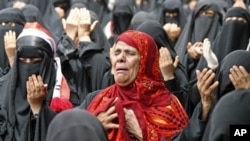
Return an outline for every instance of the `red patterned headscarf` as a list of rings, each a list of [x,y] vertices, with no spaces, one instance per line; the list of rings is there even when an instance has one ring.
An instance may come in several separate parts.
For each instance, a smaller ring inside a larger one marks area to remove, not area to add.
[[[117,97],[119,98],[115,105],[116,111],[118,115],[119,119],[114,120],[115,123],[119,123],[119,129],[115,129],[108,131],[110,141],[133,141],[130,136],[126,129],[126,122],[124,113],[122,108],[125,108],[133,110],[137,118],[142,131],[144,141],[156,141],[170,139],[174,135],[181,130],[187,125],[188,121],[188,117],[186,113],[176,97],[169,92],[165,86],[162,78],[159,66],[159,55],[157,45],[151,37],[145,33],[137,31],[129,30],[120,35],[116,41],[122,41],[131,46],[137,49],[141,57],[139,71],[136,78],[133,83],[131,87],[120,87],[117,83],[105,89],[98,94],[93,100],[88,107],[87,110],[97,115],[101,112],[106,111],[110,107],[113,100]]]

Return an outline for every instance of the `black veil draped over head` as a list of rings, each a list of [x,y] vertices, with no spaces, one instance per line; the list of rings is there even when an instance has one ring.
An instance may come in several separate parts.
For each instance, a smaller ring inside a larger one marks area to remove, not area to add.
[[[220,82],[220,86],[216,89],[214,93],[216,97],[217,101],[227,93],[235,89],[232,83],[229,78],[230,70],[234,65],[237,66],[242,66],[246,69],[249,74],[250,70],[250,63],[247,61],[250,60],[250,53],[249,51],[241,50],[235,50],[230,53],[223,59],[219,68],[216,73],[216,77],[215,79]]]
[[[176,24],[183,29],[186,23],[186,18],[183,9],[181,0],[165,0],[160,7],[156,9],[152,12],[151,13],[159,23],[163,25],[167,23],[174,23]],[[178,15],[174,17],[170,17],[165,15],[165,12],[176,12]]]
[[[16,8],[6,8],[0,11],[0,76],[5,75],[9,70],[9,61],[7,56],[5,52],[4,37],[6,32],[10,30],[15,31],[17,37],[21,32],[25,23],[25,19],[24,16],[20,10]],[[14,25],[10,25],[9,22],[12,23],[16,24]],[[2,25],[3,22],[7,23],[4,25]]]
[[[218,36],[215,40],[212,49],[218,58],[219,63],[228,53],[229,53],[234,50],[241,49],[245,50],[247,47],[249,42],[250,34],[250,15],[248,11],[242,8],[238,7],[229,8],[226,14],[225,19],[229,17],[240,17],[245,19],[246,21],[246,23],[235,20],[228,21],[224,21],[222,28]]]
[[[137,11],[143,11],[150,12],[154,10],[157,6],[157,0],[143,0],[139,3],[141,4],[136,4],[136,7]]]
[[[44,22],[44,23],[49,26],[47,27],[51,34],[52,32],[53,36],[53,37],[57,45],[60,40],[62,35],[63,35],[64,31],[62,23],[60,18],[57,13],[56,14],[55,8],[52,2],[52,0],[27,0],[26,3],[27,4],[31,4],[35,6],[39,9],[40,12]]]
[[[231,92],[226,95],[216,104],[214,109],[211,115],[211,117],[206,128],[203,136],[202,141],[229,141],[232,134],[230,132],[230,125],[249,125],[250,123],[250,116],[249,111],[250,113],[250,107],[249,103],[250,99],[250,91],[248,90],[242,89],[240,90],[236,90]]]
[[[1,109],[0,113],[1,121],[1,129],[4,129],[1,134],[0,139],[7,140],[25,140],[44,141],[46,135],[47,127],[49,123],[55,115],[56,113],[49,108],[50,101],[51,101],[55,83],[56,71],[54,62],[55,42],[53,45],[53,38],[50,43],[47,38],[43,38],[37,34],[41,35],[41,33],[34,32],[34,30],[28,30],[24,33],[27,23],[25,28],[18,38],[16,43],[17,47],[17,51],[15,60],[12,68],[9,73],[5,76],[0,78],[0,85],[1,97],[3,101],[0,101]],[[28,79],[27,77],[31,76],[32,74],[41,75],[43,79],[44,84],[48,84],[48,94],[44,103],[43,103],[39,113],[39,118],[35,120],[35,123],[31,118],[32,112],[29,104],[27,100],[26,83]],[[25,58],[41,58],[42,60],[34,62],[27,63],[19,60],[20,57]],[[43,28],[38,26],[36,27],[41,30]]]
[[[109,0],[84,0],[85,4],[87,5],[88,9],[96,13],[96,15],[97,15],[102,28],[107,24],[110,19],[110,12],[111,12],[108,7],[108,4]]]
[[[135,30],[141,25],[139,24],[141,24],[145,21],[150,20],[154,20],[154,17],[149,13],[145,11],[138,11],[138,12],[134,14],[131,20],[130,25],[130,29]]]
[[[120,34],[129,28],[130,23],[133,16],[136,11],[135,6],[135,4],[133,0],[116,0],[114,8],[112,12],[113,17],[112,15],[113,24],[112,22],[113,29],[112,29],[114,33],[115,34],[119,35]]]
[[[212,42],[216,37],[219,31],[222,24],[223,17],[222,16],[222,8],[218,3],[216,0],[208,0],[210,1],[201,0],[200,2],[199,0],[190,18],[186,24],[176,44],[175,45],[175,49],[179,57],[181,63],[185,66],[189,79],[194,79],[190,76],[192,76],[197,65],[198,61],[191,58],[189,56],[187,52],[187,46],[189,41],[193,44],[197,42],[203,42],[204,39],[207,38]],[[203,15],[199,12],[205,11],[206,10],[211,10],[215,13],[211,16],[205,15]]]
[[[250,33],[250,15],[248,11],[244,9],[237,7],[232,7],[234,8],[229,8],[225,16],[225,19],[221,29],[213,43],[211,43],[212,47],[211,47],[213,51],[217,57],[219,64],[226,55],[235,50],[239,49],[243,50],[247,49],[248,43],[249,43]],[[201,57],[197,67],[198,70],[201,70],[207,67],[207,63],[204,57]],[[246,21],[246,23],[241,22],[236,20],[225,21],[227,18],[231,18],[233,17],[244,18]]]
[[[48,129],[48,134],[46,140],[47,141],[108,141],[107,134],[103,126],[97,118],[93,115],[87,111],[76,108],[75,109],[66,111],[59,114],[53,119]],[[63,124],[63,129],[62,127]]]

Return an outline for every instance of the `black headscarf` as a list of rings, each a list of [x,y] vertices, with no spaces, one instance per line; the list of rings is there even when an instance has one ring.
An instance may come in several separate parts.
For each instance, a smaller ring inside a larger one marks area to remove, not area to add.
[[[250,123],[250,116],[249,111],[250,113],[250,107],[249,103],[250,99],[250,92],[249,90],[245,90],[241,89],[243,90],[236,90],[229,93],[220,100],[216,105],[211,115],[211,118],[203,134],[204,135],[202,141],[229,141],[232,134],[230,134],[230,125],[249,125]]]
[[[17,51],[15,60],[12,68],[10,72],[4,77],[0,80],[1,86],[0,85],[1,94],[5,100],[5,102],[0,104],[6,107],[8,115],[4,121],[8,124],[6,133],[6,137],[24,141],[25,140],[44,141],[45,139],[48,124],[55,114],[48,106],[52,98],[55,82],[56,72],[54,62],[54,51],[49,43],[42,38],[34,34],[36,33],[29,33],[27,34],[21,34],[17,40]],[[31,123],[30,115],[32,114],[27,98],[26,85],[27,77],[31,76],[32,74],[41,75],[43,79],[44,84],[48,84],[48,94],[46,99],[43,104],[39,113],[39,118],[36,122],[36,126]],[[28,58],[32,58],[37,57],[43,60],[31,63],[26,63],[19,60],[20,57]]]
[[[22,13],[19,9],[13,8],[6,8],[0,11],[0,23],[5,22],[11,22],[16,24],[14,26],[8,25],[4,25],[0,24],[0,66],[1,72],[0,76],[1,76],[7,73],[9,69],[9,63],[8,58],[5,52],[4,40],[4,36],[7,31],[11,30],[16,32],[16,37],[20,34],[22,30],[25,23],[24,15]]]
[[[48,28],[51,33],[53,33],[54,39],[56,43],[56,45],[59,41],[64,32],[63,26],[60,18],[58,14],[56,13],[55,8],[51,0],[27,0],[26,4],[31,4],[35,6],[39,9],[40,12],[42,17],[45,24],[48,25]]]
[[[108,0],[85,0],[87,4],[88,9],[96,13],[96,15],[97,15],[102,28],[105,26],[110,19],[109,13],[110,15],[110,10],[108,8]]]
[[[246,61],[250,59],[250,52],[243,50],[235,50],[227,55],[222,61],[220,66],[217,72],[216,73],[216,80],[220,83],[218,88],[215,91],[215,95],[217,100],[218,100],[224,95],[228,92],[229,92],[235,89],[232,83],[229,78],[230,70],[234,65],[238,66],[242,66],[248,71],[246,72],[250,72],[250,65],[248,61]]]
[[[212,43],[212,47],[211,47],[213,51],[217,57],[219,64],[225,56],[231,52],[238,49],[245,50],[247,47],[249,42],[250,34],[250,15],[248,11],[244,9],[237,7],[233,8],[230,8],[227,12],[225,18],[225,19],[229,17],[240,17],[244,18],[247,22],[247,23],[240,22],[236,20],[228,21],[227,23],[225,20],[220,31],[214,42]],[[207,63],[204,57],[202,57],[199,62],[197,66],[197,69],[201,70],[206,67],[207,67]]]
[[[180,0],[165,0],[161,6],[161,7],[157,9],[152,13],[155,17],[157,21],[158,21],[163,25],[167,23],[174,23],[176,24],[183,29],[186,23],[186,18],[183,9],[182,4]],[[169,17],[164,14],[167,12],[176,12],[177,14],[177,16],[175,17]]]
[[[42,25],[42,26],[48,30],[49,30],[49,28],[45,21],[44,20],[39,9],[35,6],[30,4],[27,4],[21,9],[24,15],[26,22],[37,22]],[[52,34],[53,38],[55,35]]]
[[[116,0],[115,3],[115,5],[113,11],[112,22],[113,20],[112,26],[114,34],[120,35],[118,34],[120,34],[129,28],[130,23],[133,16],[136,11],[135,10],[135,4],[133,0]]]
[[[212,49],[214,49],[213,50],[218,58],[219,62],[229,53],[234,50],[238,49],[242,49],[244,50],[246,49],[249,42],[250,34],[250,15],[248,11],[242,8],[236,7],[229,9],[226,14],[225,19],[229,17],[240,17],[244,18],[247,22],[247,23],[240,22],[236,20],[232,20],[227,22],[224,22],[221,30],[217,38],[216,39]]]
[[[91,19],[91,23],[94,23],[96,21],[98,21],[98,22],[95,27],[93,31],[91,32],[90,37],[92,41],[93,42],[97,44],[97,46],[103,49],[108,53],[109,53],[110,47],[111,47],[102,29],[101,23],[99,23],[99,20],[98,17],[95,12],[91,11],[90,10]]]
[[[147,20],[140,24],[136,30],[144,32],[148,34],[155,39],[156,43],[158,47],[159,50],[161,47],[165,47],[168,48],[169,52],[171,53],[172,59],[175,59],[176,53],[173,46],[172,46],[171,42],[163,28],[159,22],[152,20]]]
[[[191,76],[198,62],[195,60],[189,59],[189,57],[187,53],[187,45],[189,41],[193,44],[196,42],[203,42],[204,38],[208,38],[212,42],[215,38],[222,24],[223,17],[222,16],[222,8],[218,3],[216,0],[211,0],[207,1],[203,0],[202,1],[198,1],[197,5],[192,13],[191,17],[185,26],[175,46],[175,49],[180,59],[180,62],[186,67],[188,76],[190,77]],[[212,10],[214,11],[214,15],[210,17],[208,16],[200,15],[200,11],[202,11],[203,10]]]
[[[157,4],[157,0],[142,0],[140,4],[135,6],[137,6],[137,11],[145,11],[150,12],[154,10],[156,8]]]
[[[88,112],[84,110],[76,109],[72,109],[74,110],[69,110],[61,113],[56,116],[51,123],[48,130],[48,134],[46,140],[47,141],[108,141],[107,134],[105,130],[99,120],[95,116]],[[63,124],[63,129],[62,127]]]
[[[154,17],[147,12],[143,11],[138,11],[140,12],[135,13],[135,15],[133,15],[133,16],[130,23],[130,29],[132,29],[136,30],[140,25],[141,24],[145,21],[148,20],[154,20]]]

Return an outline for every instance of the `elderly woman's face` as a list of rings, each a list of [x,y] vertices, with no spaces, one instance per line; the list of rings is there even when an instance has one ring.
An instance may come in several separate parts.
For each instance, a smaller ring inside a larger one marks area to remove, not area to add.
[[[124,42],[120,41],[119,40],[112,50],[111,56],[112,68],[112,72],[114,75],[115,81],[118,85],[123,86],[127,86],[133,82],[137,76],[140,64],[140,55],[136,48],[130,46]]]

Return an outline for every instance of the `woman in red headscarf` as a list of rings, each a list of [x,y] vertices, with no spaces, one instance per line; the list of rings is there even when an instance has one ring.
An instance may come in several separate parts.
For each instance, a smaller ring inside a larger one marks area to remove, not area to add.
[[[97,116],[107,130],[109,139],[111,141],[130,141],[134,140],[153,141],[157,141],[170,140],[171,137],[182,130],[188,124],[188,117],[186,113],[178,100],[165,86],[161,74],[159,66],[159,55],[157,46],[152,38],[148,34],[137,31],[129,30],[120,35],[111,50],[112,73],[114,74],[115,84],[103,90],[90,94],[85,100],[80,107],[85,107],[89,111]]]

